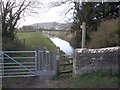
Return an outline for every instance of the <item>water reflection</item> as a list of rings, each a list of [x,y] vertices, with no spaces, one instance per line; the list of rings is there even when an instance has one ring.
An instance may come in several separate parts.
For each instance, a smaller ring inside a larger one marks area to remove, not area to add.
[[[65,54],[70,55],[73,53],[73,49],[71,45],[69,44],[70,43],[57,37],[49,37],[52,42],[58,47],[60,47],[60,51],[61,49],[64,53],[65,51]]]

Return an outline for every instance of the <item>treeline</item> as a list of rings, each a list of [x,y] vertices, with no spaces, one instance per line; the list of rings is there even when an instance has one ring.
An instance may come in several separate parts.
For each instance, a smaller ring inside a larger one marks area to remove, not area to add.
[[[107,25],[107,23],[109,24],[109,20],[116,19],[118,20],[120,12],[120,6],[118,2],[87,2],[79,3],[81,2],[74,2],[75,6],[74,15],[74,20],[71,32],[74,38],[73,39],[71,42],[72,46],[76,48],[81,47],[81,38],[82,30],[80,30],[80,24],[81,26],[82,22],[86,22],[87,24],[87,30],[86,34],[87,38],[86,43],[86,47],[93,48],[105,47],[110,46],[115,46],[120,45],[120,42],[117,41],[120,40],[120,37],[118,37],[120,34],[120,32],[118,30],[118,21],[114,22],[113,21],[113,25],[115,22],[115,26],[111,27],[109,27],[111,24],[109,25]],[[104,24],[108,27],[105,27],[103,25],[100,24],[105,23],[103,22],[107,22]],[[100,26],[101,25],[102,30],[101,28],[100,30],[99,28],[99,31],[97,31]],[[96,34],[99,36],[94,37]],[[96,33],[102,33],[99,35]],[[94,33],[94,34],[92,33],[93,31]],[[104,37],[104,38],[102,37],[103,35]],[[96,40],[95,42],[93,41]],[[93,43],[94,45],[91,44]],[[103,27],[105,28],[102,28]],[[91,36],[92,35],[94,36]],[[106,40],[107,39],[109,40]],[[99,41],[100,40],[102,41]]]

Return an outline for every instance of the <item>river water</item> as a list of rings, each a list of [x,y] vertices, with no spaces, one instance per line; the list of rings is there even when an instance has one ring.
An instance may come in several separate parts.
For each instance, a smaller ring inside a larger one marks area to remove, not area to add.
[[[52,42],[58,47],[60,47],[60,51],[61,50],[67,55],[72,55],[73,53],[73,49],[69,42],[68,42],[57,37],[49,37]]]

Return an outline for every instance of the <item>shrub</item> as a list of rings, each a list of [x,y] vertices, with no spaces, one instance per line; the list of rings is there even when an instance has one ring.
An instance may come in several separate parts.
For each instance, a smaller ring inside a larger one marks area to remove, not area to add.
[[[25,49],[25,45],[18,39],[16,38],[12,41],[7,38],[2,38],[2,50],[5,51],[9,50],[7,51],[11,50],[9,51],[14,50],[24,50]]]
[[[120,40],[119,33],[120,35],[120,31],[118,29],[118,19],[114,19],[116,20],[112,20],[106,21],[101,23],[101,25],[98,29],[97,31],[92,32],[90,36],[91,40],[88,45],[89,48],[101,48],[106,47],[119,46],[120,44],[120,42],[117,42]]]

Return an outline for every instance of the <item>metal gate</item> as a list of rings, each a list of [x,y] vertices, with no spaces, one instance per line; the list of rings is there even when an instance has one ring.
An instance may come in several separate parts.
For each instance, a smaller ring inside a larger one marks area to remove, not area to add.
[[[55,52],[45,51],[3,51],[5,52],[0,52],[0,77],[4,78],[5,77],[24,77],[33,76],[50,75],[55,75],[56,73],[56,54]]]
[[[37,53],[38,57],[37,62],[37,70],[36,74],[37,76],[46,75],[55,75],[56,73],[56,69],[57,65],[56,62],[57,64],[56,56],[56,52],[50,51],[44,50],[46,51],[38,51]]]
[[[1,66],[0,69],[0,75],[1,73],[0,77],[4,78],[5,77],[24,77],[31,76],[35,76],[35,71],[37,70],[36,63],[37,59],[36,55],[36,51],[3,51],[5,52],[1,52],[1,56],[0,61],[1,59],[0,66]]]

